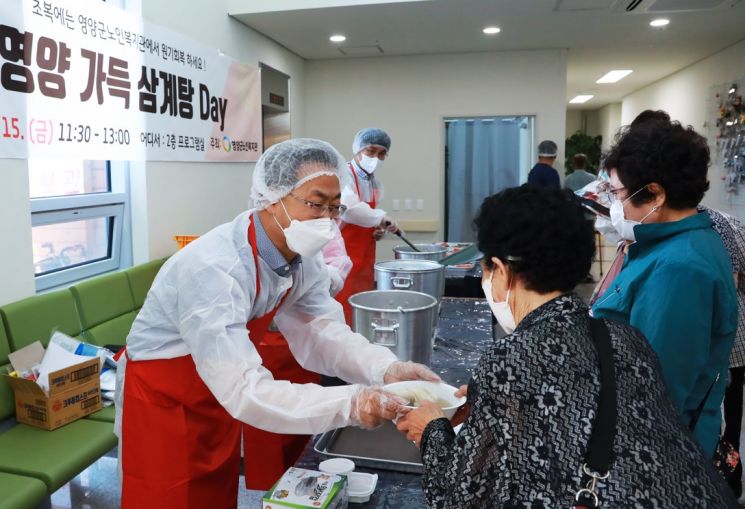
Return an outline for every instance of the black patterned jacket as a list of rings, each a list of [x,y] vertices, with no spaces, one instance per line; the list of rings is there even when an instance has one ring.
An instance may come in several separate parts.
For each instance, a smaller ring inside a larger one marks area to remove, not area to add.
[[[590,336],[588,308],[576,294],[567,294],[548,302],[525,317],[512,334],[496,340],[480,361],[467,390],[472,412],[457,437],[447,419],[436,419],[426,427],[421,445],[424,468],[423,487],[430,508],[569,508],[581,483],[580,472],[598,399],[599,387],[597,356]],[[679,423],[677,412],[668,398],[656,356],[641,333],[629,326],[608,321],[614,352],[618,408],[617,435],[614,448],[616,458],[607,481],[598,482],[598,492],[603,508],[714,508],[737,507],[734,498],[684,426]]]

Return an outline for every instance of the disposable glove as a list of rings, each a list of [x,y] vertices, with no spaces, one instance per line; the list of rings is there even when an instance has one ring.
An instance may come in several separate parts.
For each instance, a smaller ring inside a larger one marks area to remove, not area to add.
[[[354,425],[367,429],[372,429],[380,425],[386,420],[391,420],[401,413],[403,413],[402,405],[408,404],[406,400],[393,394],[386,392],[379,387],[373,387],[359,386],[359,390],[352,396],[352,406],[350,416],[350,422]]]
[[[412,380],[421,380],[435,382],[441,382],[440,377],[433,372],[425,365],[409,361],[405,362],[397,361],[391,364],[386,371],[384,377],[384,383],[388,384],[401,381]]]

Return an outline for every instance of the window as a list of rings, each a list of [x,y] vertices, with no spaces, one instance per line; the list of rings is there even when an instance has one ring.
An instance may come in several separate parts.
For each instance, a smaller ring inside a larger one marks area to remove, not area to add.
[[[77,280],[121,268],[130,264],[131,243],[129,236],[127,177],[126,165],[106,161],[29,159],[29,181],[32,217],[32,236],[35,277],[38,291],[70,283]]]

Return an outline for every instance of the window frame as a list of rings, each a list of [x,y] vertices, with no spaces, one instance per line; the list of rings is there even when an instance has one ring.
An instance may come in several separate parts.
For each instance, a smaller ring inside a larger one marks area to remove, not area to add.
[[[36,292],[66,286],[80,280],[131,266],[131,229],[129,187],[128,176],[129,171],[128,164],[106,161],[109,178],[109,192],[36,198],[30,198],[32,227],[51,225],[86,219],[113,218],[113,224],[109,229],[109,241],[110,256],[102,260],[90,261],[38,275],[34,272]]]

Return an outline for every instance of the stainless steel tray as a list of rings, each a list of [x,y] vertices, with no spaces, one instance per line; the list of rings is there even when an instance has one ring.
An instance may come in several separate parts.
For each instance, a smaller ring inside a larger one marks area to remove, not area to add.
[[[373,430],[366,430],[356,427],[341,428],[327,432],[319,436],[315,443],[314,448],[318,453],[325,456],[350,458],[357,465],[371,468],[421,474],[423,470],[420,451],[412,442],[406,439],[405,435],[398,431],[390,421]]]

